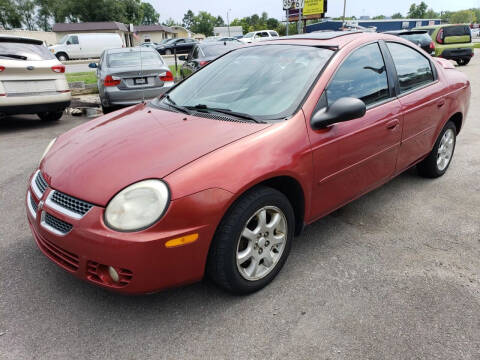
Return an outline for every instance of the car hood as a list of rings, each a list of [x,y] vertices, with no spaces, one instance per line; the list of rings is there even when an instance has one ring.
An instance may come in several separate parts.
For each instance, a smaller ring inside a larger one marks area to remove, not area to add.
[[[144,104],[140,104],[96,119],[71,130],[59,138],[41,163],[41,170],[48,183],[55,189],[89,202],[103,206],[119,191],[125,187],[140,180],[151,178],[162,178],[196,159],[237,140],[262,130],[271,125],[252,123],[216,120],[157,109]]]

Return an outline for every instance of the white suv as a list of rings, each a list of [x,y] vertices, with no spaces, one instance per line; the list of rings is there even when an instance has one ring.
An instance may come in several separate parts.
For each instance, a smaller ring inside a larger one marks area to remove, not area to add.
[[[0,115],[27,114],[37,114],[42,120],[49,121],[59,120],[62,116],[64,110],[71,104],[71,93],[64,73],[65,68],[40,40],[12,36],[0,35]]]
[[[279,36],[277,32],[273,30],[263,30],[259,31],[256,31],[247,33],[244,37],[239,39],[241,42],[246,43],[251,43],[261,41],[269,40],[278,38]]]

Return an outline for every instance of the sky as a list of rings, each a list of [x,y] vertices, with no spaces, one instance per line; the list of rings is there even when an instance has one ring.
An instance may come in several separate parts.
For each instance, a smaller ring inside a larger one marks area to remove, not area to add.
[[[265,10],[270,17],[281,19],[285,14],[282,9],[282,0],[175,0],[171,1],[157,0],[143,0],[150,2],[156,9],[160,16],[160,21],[164,21],[170,17],[181,23],[184,14],[190,9],[196,13],[203,10],[209,12],[216,16],[220,15],[227,22],[227,12],[230,8],[229,15],[230,21],[234,19],[249,16],[256,13],[260,14]],[[373,16],[382,14],[388,16],[400,11],[405,16],[410,6],[414,2],[418,4],[421,1],[409,0],[347,0],[347,5],[346,16],[357,16],[368,15]],[[423,0],[437,12],[448,10],[453,11],[475,7],[480,7],[480,0]],[[332,17],[337,17],[342,15],[343,9],[343,0],[328,0],[328,7],[327,16]]]

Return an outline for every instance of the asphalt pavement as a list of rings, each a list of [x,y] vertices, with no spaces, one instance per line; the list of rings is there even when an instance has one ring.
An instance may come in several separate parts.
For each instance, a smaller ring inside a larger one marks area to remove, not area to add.
[[[459,69],[468,75],[472,83],[471,109],[466,124],[459,137],[453,163],[444,177],[434,180],[420,178],[412,168],[387,184],[310,226],[294,242],[289,260],[275,281],[265,289],[249,296],[239,297],[224,292],[208,281],[147,296],[127,297],[110,292],[78,280],[54,264],[37,249],[27,224],[24,200],[29,175],[36,169],[40,156],[50,139],[87,120],[83,118],[66,117],[57,123],[46,124],[29,115],[0,119],[0,359],[266,359],[480,359],[480,122],[480,55],[478,51],[471,63]]]

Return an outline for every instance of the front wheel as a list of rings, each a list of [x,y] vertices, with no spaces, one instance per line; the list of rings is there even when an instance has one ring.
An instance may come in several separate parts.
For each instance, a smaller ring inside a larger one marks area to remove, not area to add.
[[[45,112],[39,113],[37,114],[39,118],[43,121],[58,121],[63,115],[63,111],[54,111],[52,112]]]
[[[207,267],[207,272],[211,279],[220,286],[229,291],[240,294],[247,294],[259,290],[272,281],[282,268],[289,254],[294,233],[294,211],[289,201],[280,191],[267,187],[259,187],[250,191],[241,197],[226,214],[217,231],[210,250]]]
[[[56,55],[57,59],[62,62],[69,60],[68,56],[64,53],[60,53]]]
[[[436,178],[442,176],[447,170],[451,162],[455,150],[457,129],[455,125],[452,121],[448,121],[444,128],[442,130],[431,153],[423,161],[419,163],[417,167],[421,176],[431,178]]]

